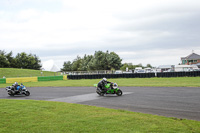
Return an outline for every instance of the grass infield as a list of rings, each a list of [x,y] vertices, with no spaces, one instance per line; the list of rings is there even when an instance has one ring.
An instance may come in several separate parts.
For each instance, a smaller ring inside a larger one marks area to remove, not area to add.
[[[0,133],[9,133],[13,132],[20,133],[33,133],[37,132],[42,133],[61,133],[59,132],[68,133],[79,133],[83,132],[88,133],[88,132],[95,133],[107,133],[111,132],[124,133],[145,133],[154,132],[173,133],[200,133],[200,121],[187,120],[183,119],[171,118],[147,114],[138,113],[127,111],[110,109],[98,107],[76,104],[57,102],[44,101],[28,100],[10,100],[0,99]]]
[[[178,77],[174,78],[127,78],[111,79],[107,79],[112,82],[116,82],[119,86],[140,86],[159,87],[200,87],[200,77]],[[35,82],[24,83],[25,86],[30,87],[38,87],[53,86],[58,87],[71,86],[92,86],[100,81],[102,79],[83,79],[79,80],[69,80],[53,81]],[[4,88],[7,86],[13,85],[11,84],[0,84],[1,89],[2,88]]]

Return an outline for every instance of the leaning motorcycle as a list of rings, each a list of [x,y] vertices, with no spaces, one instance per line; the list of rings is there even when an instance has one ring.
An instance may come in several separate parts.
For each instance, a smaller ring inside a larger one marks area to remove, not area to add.
[[[18,85],[16,90],[14,86],[10,86],[6,87],[6,91],[9,93],[7,94],[11,96],[18,95],[22,95],[29,96],[30,94],[31,93],[27,90],[26,85],[25,87],[22,83],[19,87]]]
[[[121,96],[123,94],[122,89],[121,91],[116,83],[109,83],[105,85],[106,91],[102,91],[98,86],[98,84],[94,84],[94,85],[96,89],[96,93],[101,96],[104,96],[104,94],[116,94],[117,96]],[[115,86],[112,85],[115,84]]]

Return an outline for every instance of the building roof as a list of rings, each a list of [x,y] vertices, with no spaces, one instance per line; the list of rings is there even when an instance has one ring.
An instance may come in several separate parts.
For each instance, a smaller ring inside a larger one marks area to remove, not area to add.
[[[186,57],[181,57],[181,60],[193,60],[196,59],[194,60],[200,59],[200,55],[196,54],[197,53],[193,53],[191,54]]]

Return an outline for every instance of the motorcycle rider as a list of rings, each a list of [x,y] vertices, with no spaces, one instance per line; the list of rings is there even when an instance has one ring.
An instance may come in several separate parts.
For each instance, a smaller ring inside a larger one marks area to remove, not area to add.
[[[21,87],[19,86],[17,82],[15,82],[12,86],[14,87],[14,91],[15,90],[21,91]]]
[[[106,92],[107,90],[105,87],[106,84],[109,83],[113,83],[108,81],[107,80],[105,77],[98,83],[98,86],[102,92]],[[112,88],[112,87],[111,86],[111,88]]]

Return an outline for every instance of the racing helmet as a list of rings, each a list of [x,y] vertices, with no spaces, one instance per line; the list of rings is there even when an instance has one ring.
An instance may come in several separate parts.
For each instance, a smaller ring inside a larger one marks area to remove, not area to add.
[[[16,86],[19,84],[16,82],[13,84]]]
[[[107,80],[104,76],[103,81],[107,81]]]
[[[114,90],[115,89],[118,87],[117,83],[114,83],[113,86]]]

